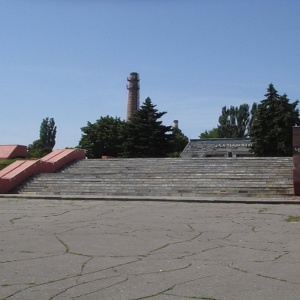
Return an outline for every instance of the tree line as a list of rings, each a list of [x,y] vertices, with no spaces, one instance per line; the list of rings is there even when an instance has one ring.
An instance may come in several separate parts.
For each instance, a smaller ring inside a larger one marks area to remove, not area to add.
[[[111,116],[101,117],[95,123],[87,122],[87,126],[81,127],[82,135],[77,147],[86,150],[87,158],[99,158],[103,156],[124,157],[178,157],[188,143],[188,139],[179,128],[163,125],[160,119],[167,113],[158,111],[149,96],[137,111],[126,121]],[[257,156],[292,156],[292,126],[299,124],[298,100],[291,103],[286,94],[279,95],[273,84],[269,84],[265,98],[258,103],[254,102],[251,107],[247,104],[243,104],[237,107],[223,107],[216,127],[199,135],[200,139],[209,138],[250,138],[252,143],[251,151]],[[40,129],[40,138],[28,146],[28,157],[40,157],[51,152],[55,144],[56,128],[53,118],[47,118],[42,121]]]
[[[80,141],[78,147],[86,150],[87,157],[92,158],[98,158],[102,156],[127,157],[174,157],[179,156],[188,142],[188,138],[178,128],[174,128],[162,124],[161,118],[167,112],[159,112],[149,97],[148,97],[138,110],[126,121],[124,121],[117,117],[114,118],[109,116],[102,117],[94,123],[88,122],[87,126],[81,128],[83,133]]]
[[[122,120],[118,117],[110,117],[112,116],[100,117],[95,123],[87,122],[87,125],[81,128],[82,136],[77,147],[86,150],[86,156],[89,158],[101,158],[102,156],[125,157],[178,157],[188,143],[188,139],[179,128],[175,128],[171,126],[166,126],[162,124],[161,118],[167,112],[159,112],[149,97],[148,97],[138,110],[126,121]],[[56,127],[53,119],[45,118],[42,123],[40,130],[40,138],[28,146],[28,157],[40,157],[51,152],[55,144]],[[54,141],[51,145],[49,140]]]
[[[218,121],[218,125],[212,129],[204,132],[200,134],[199,138],[250,138],[252,143],[251,151],[257,156],[292,156],[292,127],[299,124],[299,111],[297,107],[299,100],[291,103],[286,94],[279,95],[273,84],[269,84],[265,98],[258,103],[254,102],[251,108],[248,104],[243,104],[237,107],[231,106],[228,108],[224,106]]]

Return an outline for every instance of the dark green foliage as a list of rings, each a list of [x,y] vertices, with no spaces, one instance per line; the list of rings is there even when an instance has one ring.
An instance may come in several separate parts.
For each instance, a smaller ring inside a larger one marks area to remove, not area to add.
[[[169,157],[179,157],[182,152],[188,143],[189,140],[188,139],[182,132],[179,128],[175,127],[176,128],[172,128],[172,134],[169,142],[170,146],[170,149],[168,154],[166,155]]]
[[[53,118],[44,118],[42,122],[40,128],[40,138],[28,146],[28,157],[33,158],[39,158],[49,153],[53,150],[53,148],[55,145],[55,141],[57,129]]]
[[[57,128],[56,129],[55,123],[53,118],[45,118],[47,119],[43,119],[43,120],[40,127],[40,140],[43,146],[48,148],[52,150],[55,145],[55,141]]]
[[[299,112],[297,108],[298,100],[290,104],[286,94],[280,96],[272,84],[270,84],[265,95],[266,99],[262,100],[257,106],[252,123],[250,134],[252,142],[252,152],[258,156],[292,156],[292,128],[299,120]]]
[[[40,140],[35,140],[32,144],[28,145],[27,150],[27,154],[28,158],[40,158],[46,155],[52,151],[48,148],[47,147],[45,148]]]
[[[188,138],[184,136],[180,129],[169,126],[164,126],[159,119],[167,112],[159,112],[152,103],[150,98],[147,98],[141,107],[127,122],[122,121],[118,118],[113,118],[108,116],[102,117],[94,123],[87,122],[87,126],[81,128],[83,133],[80,141],[77,147],[87,150],[87,158],[99,158],[102,156],[127,157],[154,157],[179,156],[188,142]]]
[[[78,147],[87,150],[87,158],[101,158],[101,156],[113,156],[115,157],[119,155],[123,142],[123,128],[125,122],[120,120],[120,118],[115,118],[108,116],[99,118],[95,123],[88,122],[86,126],[81,128],[83,134],[79,143]]]
[[[248,126],[250,119],[249,104],[243,104],[238,107],[231,106],[228,109],[225,105],[222,109],[222,113],[220,117],[219,116],[218,134],[220,138],[242,138],[247,137],[248,131],[247,133]]]
[[[219,132],[218,128],[214,128],[208,131],[207,130],[204,132],[200,134],[199,138],[203,139],[212,138],[220,138]]]
[[[170,146],[171,134],[167,134],[171,131],[171,126],[164,126],[159,119],[167,112],[159,112],[152,103],[150,98],[147,98],[139,110],[133,114],[126,124],[124,132],[125,139],[122,156],[127,157],[166,157],[170,150]]]
[[[201,133],[199,137],[203,139],[208,138],[243,138],[248,137],[249,133],[249,128],[251,121],[251,114],[249,110],[249,104],[243,104],[238,107],[230,106],[228,109],[225,105],[222,109],[222,112],[219,118],[219,125],[211,130]]]

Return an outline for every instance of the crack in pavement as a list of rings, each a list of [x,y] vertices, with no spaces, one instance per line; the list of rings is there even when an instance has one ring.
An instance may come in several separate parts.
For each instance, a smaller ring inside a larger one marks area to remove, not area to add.
[[[114,284],[112,284],[103,288],[98,289],[95,291],[94,291],[80,295],[80,296],[73,297],[72,299],[76,299],[77,298],[86,296],[92,294],[96,293],[105,289],[113,287],[123,283],[129,280],[127,279],[129,278],[125,278],[125,279],[121,281]]]
[[[287,280],[286,279],[282,279],[278,278],[265,275],[261,274],[257,273],[259,274],[255,274],[258,276],[273,280],[285,282],[287,282]]]
[[[80,283],[77,283],[66,288],[62,291],[50,297],[49,300],[52,300],[61,295],[65,293],[69,290],[76,287],[90,283],[96,282],[108,279],[117,278],[122,276],[117,275],[115,276],[110,276],[96,279],[92,280],[85,281]],[[128,278],[126,278],[117,283],[109,285],[105,287],[98,289],[95,291],[79,295],[71,298],[74,299],[84,296],[86,296],[93,293],[109,288],[122,283],[128,280]]]
[[[70,210],[67,210],[67,211],[59,213],[54,213],[47,215],[41,216],[45,218],[60,216],[66,214],[70,212]]]
[[[171,245],[174,245],[183,243],[192,241],[196,239],[203,234],[202,233],[201,231],[200,233],[193,237],[185,240],[173,242],[172,243],[168,243],[157,248],[150,251],[149,250],[149,254],[150,254],[157,251],[165,248]]]
[[[179,286],[188,283],[204,279],[206,279],[214,276],[212,275],[208,275],[210,276],[204,276],[200,277],[185,281],[173,284],[172,286],[168,288],[157,293],[142,297],[138,298],[134,298],[130,300],[138,300],[150,298],[165,294],[166,295],[175,296],[179,297],[175,294],[169,293],[168,292],[172,290],[177,286]],[[186,298],[195,299],[206,299],[204,298],[198,298],[192,297],[188,297]],[[209,299],[214,299],[212,298],[206,298]]]
[[[27,217],[27,215],[22,215],[24,216],[16,217],[14,218],[9,220],[10,223],[11,221],[11,224],[15,224],[15,221],[19,220],[23,218]]]
[[[205,249],[202,250],[198,252],[190,253],[189,254],[176,257],[174,258],[177,259],[181,259],[194,256],[203,253],[213,250],[219,249],[225,247],[224,245],[218,245],[218,246]]]
[[[267,252],[276,253],[280,253],[284,252],[285,253],[286,251],[273,250],[269,249],[265,249],[250,247],[240,245],[236,244],[232,244],[228,246],[239,248],[250,250],[260,251]]]
[[[34,288],[47,285],[50,284],[64,281],[70,279],[72,279],[85,276],[88,275],[92,275],[105,271],[119,267],[134,263],[140,261],[140,259],[136,259],[135,261],[128,262],[119,264],[105,268],[102,269],[89,272],[81,273],[83,274],[77,273],[70,275],[68,275],[64,277],[37,284],[32,285],[32,283],[27,283],[25,284],[30,284],[31,286],[21,289],[5,297],[5,299],[11,298],[12,297],[22,292],[30,289],[34,287]]]
[[[52,257],[56,257],[62,255],[60,254],[56,254],[54,255],[50,255],[35,257],[31,258],[19,259],[4,261],[0,261],[0,265],[1,264],[16,262],[27,261],[40,259]],[[29,253],[28,251],[27,253]]]
[[[129,300],[138,300],[147,299],[161,295],[171,290],[173,290],[176,285],[175,284],[170,287],[166,289],[155,294],[153,294],[146,296],[137,298],[133,298]]]
[[[192,266],[192,263],[187,264],[189,265],[183,267],[177,268],[166,270],[162,270],[150,272],[136,273],[131,274],[130,276],[134,276],[135,277],[142,275],[150,275],[154,274],[167,273],[177,271],[183,270],[188,268]]]
[[[227,264],[228,267],[234,270],[244,273],[248,273],[248,271],[243,269],[237,268],[239,267],[235,267],[234,268],[233,263],[232,261],[231,263]]]
[[[132,202],[120,203],[104,201],[92,202],[78,201],[75,205],[66,201],[57,201],[53,207],[47,208],[51,201],[29,200],[17,202],[10,200],[2,204],[1,210],[10,214],[1,214],[2,234],[0,242],[2,259],[0,271],[1,278],[0,293],[6,299],[75,299],[121,299],[151,299],[221,299],[225,297],[229,299],[298,299],[300,292],[300,285],[297,281],[297,264],[299,260],[298,224],[291,226],[282,220],[285,216],[294,215],[299,206],[271,205],[255,205],[247,206],[239,204],[172,203],[160,202]]]
[[[300,284],[299,282],[293,282],[286,279],[280,278],[275,277],[261,274],[261,273],[254,274],[253,272],[250,272],[247,270],[236,267],[233,266],[233,262],[230,263],[226,265],[228,266],[228,267],[234,270],[244,273],[246,273],[262,277],[269,279],[275,280],[283,282],[286,282],[292,284]]]

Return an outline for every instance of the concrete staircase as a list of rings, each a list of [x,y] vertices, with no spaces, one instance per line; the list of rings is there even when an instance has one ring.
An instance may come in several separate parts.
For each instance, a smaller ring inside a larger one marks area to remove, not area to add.
[[[81,160],[68,166],[59,172],[47,174],[38,174],[25,182],[12,192],[15,193],[37,195],[79,195],[104,196],[108,195],[123,196],[178,196],[182,197],[223,196],[281,197],[294,195],[292,176],[293,165],[292,158],[212,158],[194,159],[172,158],[147,158],[143,159],[115,159]]]

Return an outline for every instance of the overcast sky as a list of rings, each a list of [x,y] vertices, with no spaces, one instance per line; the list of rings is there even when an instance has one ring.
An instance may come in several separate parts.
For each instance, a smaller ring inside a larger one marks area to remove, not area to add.
[[[300,70],[300,0],[0,0],[0,101],[1,105],[0,128],[0,144],[18,144],[27,145],[39,138],[39,128],[44,117],[54,118],[57,126],[56,149],[77,146],[81,136],[81,128],[89,122],[94,122],[102,116],[126,118],[127,92],[127,77],[130,72],[138,72],[140,76],[140,102],[150,97],[158,110],[167,112],[163,119],[164,125],[172,125],[174,119],[179,120],[179,126],[185,135],[197,139],[200,133],[217,126],[222,107],[257,102],[263,99],[269,83],[273,83],[279,94],[286,93],[292,102],[300,98],[299,74]]]

